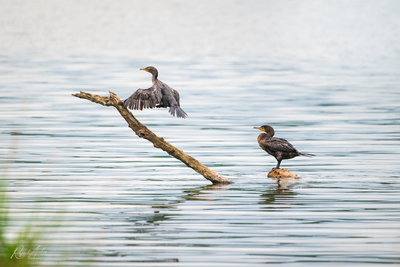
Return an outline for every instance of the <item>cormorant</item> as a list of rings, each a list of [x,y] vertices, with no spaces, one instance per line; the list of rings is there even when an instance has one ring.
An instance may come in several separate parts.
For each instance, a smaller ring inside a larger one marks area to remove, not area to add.
[[[149,65],[148,67],[140,69],[148,72],[152,74],[152,80],[153,84],[151,88],[145,89],[138,89],[128,98],[120,102],[124,107],[136,110],[143,110],[143,108],[165,108],[169,107],[169,113],[174,116],[176,115],[179,118],[186,118],[187,116],[186,112],[181,109],[179,99],[179,93],[175,90],[164,83],[158,79],[158,72],[156,68]]]
[[[287,140],[280,138],[273,137],[275,133],[273,128],[268,125],[264,125],[260,127],[252,127],[265,132],[260,134],[257,139],[258,142],[261,148],[269,154],[275,157],[278,162],[276,167],[271,170],[279,169],[281,161],[285,159],[290,159],[299,156],[311,157],[316,155],[311,154],[301,153],[296,150]]]

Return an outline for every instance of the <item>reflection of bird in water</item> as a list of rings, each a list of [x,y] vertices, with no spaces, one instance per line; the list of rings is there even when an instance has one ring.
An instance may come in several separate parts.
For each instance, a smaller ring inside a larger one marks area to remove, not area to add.
[[[161,108],[161,107],[165,108],[169,107],[169,113],[174,116],[176,115],[179,118],[186,118],[187,114],[180,108],[179,97],[179,93],[175,90],[164,83],[158,79],[158,70],[154,67],[150,66],[140,70],[147,71],[153,75],[152,78],[153,86],[147,89],[139,89],[128,98],[120,102],[124,107],[136,110],[143,110],[143,108],[155,108],[153,107]]]
[[[269,154],[275,157],[278,162],[276,167],[271,170],[279,169],[281,161],[285,159],[289,159],[293,158],[297,156],[302,156],[311,157],[316,155],[311,154],[301,153],[296,150],[287,140],[280,138],[273,137],[275,132],[271,126],[267,125],[264,125],[260,127],[255,127],[253,128],[266,132],[260,134],[257,139],[258,142],[261,148]]]

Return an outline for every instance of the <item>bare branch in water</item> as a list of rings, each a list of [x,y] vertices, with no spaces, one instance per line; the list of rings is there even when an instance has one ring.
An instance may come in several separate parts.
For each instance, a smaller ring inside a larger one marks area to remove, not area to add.
[[[73,96],[85,99],[106,106],[114,106],[119,111],[121,115],[126,121],[131,129],[140,137],[146,139],[152,143],[153,143],[154,147],[159,148],[163,150],[203,176],[214,184],[231,184],[233,182],[205,166],[195,159],[177,148],[155,134],[134,117],[132,113],[121,105],[119,105],[120,99],[115,93],[109,91],[111,97],[106,97],[92,94],[80,91],[82,92],[73,95]]]

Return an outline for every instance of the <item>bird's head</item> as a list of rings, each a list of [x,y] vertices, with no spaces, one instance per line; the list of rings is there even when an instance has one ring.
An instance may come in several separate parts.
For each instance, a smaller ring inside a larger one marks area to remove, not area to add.
[[[139,70],[143,70],[150,73],[155,77],[157,78],[158,74],[158,72],[156,68],[152,66],[149,66],[145,68],[142,68]]]
[[[274,136],[274,130],[271,126],[267,125],[263,125],[259,127],[254,127],[252,128],[260,130],[262,131],[271,136],[271,137]]]

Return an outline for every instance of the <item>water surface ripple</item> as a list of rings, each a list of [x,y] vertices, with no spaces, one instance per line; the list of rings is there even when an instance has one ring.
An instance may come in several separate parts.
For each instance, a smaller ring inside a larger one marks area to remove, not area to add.
[[[321,4],[275,4],[276,17],[261,16],[264,23],[256,23],[255,16],[247,16],[249,25],[239,17],[220,21],[227,30],[213,42],[217,15],[201,19],[207,5],[171,1],[171,10],[184,10],[191,5],[193,13],[184,13],[165,23],[165,29],[178,28],[176,35],[165,34],[162,46],[174,55],[154,55],[151,44],[142,51],[135,50],[127,43],[153,40],[150,35],[127,35],[126,51],[115,49],[124,44],[119,38],[129,27],[148,27],[141,24],[134,25],[128,12],[135,12],[139,21],[146,21],[139,14],[147,5],[123,9],[103,1],[93,7],[84,1],[75,21],[63,14],[76,10],[74,1],[59,1],[68,7],[64,11],[39,0],[36,9],[25,1],[19,1],[28,12],[19,20],[12,20],[12,5],[4,3],[0,22],[9,22],[2,29],[0,60],[0,167],[9,200],[11,223],[6,235],[12,237],[30,220],[44,232],[38,242],[45,249],[44,266],[117,266],[306,266],[367,266],[400,265],[400,164],[400,74],[398,64],[372,40],[370,33],[380,34],[378,21],[382,20],[388,28],[398,30],[397,4],[390,12],[389,1],[364,1],[351,7],[330,9]],[[213,185],[183,164],[134,134],[116,110],[70,96],[80,90],[107,96],[110,89],[124,99],[136,89],[150,87],[150,74],[138,70],[149,65],[155,65],[160,71],[160,79],[181,92],[181,107],[189,114],[186,120],[171,117],[165,109],[134,111],[134,115],[158,135],[235,183],[224,186]],[[275,129],[276,136],[288,139],[300,152],[317,154],[314,158],[299,157],[282,163],[282,167],[298,174],[298,179],[271,179],[266,176],[277,161],[260,149],[256,140],[259,132],[252,127],[270,123]],[[243,7],[240,1],[233,1],[226,14],[241,14],[248,11],[268,12],[256,7],[263,1],[251,1]],[[354,18],[345,14],[357,14],[354,28],[334,23],[329,18],[317,20],[325,12],[342,13],[346,22]],[[199,30],[199,39],[177,22],[184,17],[191,29],[210,29],[209,39]],[[225,46],[229,55],[216,52],[231,35],[244,37]],[[400,35],[381,33],[386,44],[399,44],[393,39]],[[180,47],[167,41],[187,32]],[[80,29],[84,13],[94,23],[88,28]],[[25,22],[41,20],[20,31],[14,30]],[[362,22],[368,31],[365,37],[355,25]],[[49,47],[49,54],[31,53],[42,47]],[[191,52],[204,46],[203,56],[198,57]],[[316,34],[326,28],[333,29],[326,35]],[[205,1],[210,5],[222,5],[222,1]],[[305,52],[312,44],[316,54]],[[105,28],[96,32],[97,22]],[[61,13],[46,13],[47,8]],[[72,38],[57,39],[58,34]],[[259,55],[245,54],[248,49]],[[305,29],[292,38],[297,29]],[[250,29],[257,31],[257,36],[250,34]],[[131,5],[126,1],[118,1],[122,5]],[[219,8],[209,14],[220,14]],[[246,38],[254,41],[254,49]],[[53,26],[54,17],[60,17]],[[385,15],[377,16],[384,9]]]
[[[94,260],[94,266],[129,266],[133,264],[181,262],[186,266],[199,266],[211,262],[215,266],[234,266],[294,263],[298,266],[313,264],[347,265],[373,263],[377,264],[398,263],[400,207],[398,200],[400,186],[398,182],[399,112],[400,95],[395,77],[379,77],[366,74],[362,77],[350,78],[358,69],[347,70],[333,69],[340,81],[310,66],[297,66],[297,71],[283,71],[275,64],[256,71],[244,63],[238,71],[234,64],[224,64],[222,74],[209,76],[217,67],[206,62],[188,62],[184,75],[198,78],[182,80],[178,65],[171,62],[157,62],[164,79],[181,91],[182,106],[190,116],[185,120],[174,119],[164,110],[150,110],[133,113],[153,131],[211,168],[236,182],[231,186],[214,186],[180,162],[153,147],[150,143],[135,136],[115,110],[72,97],[71,93],[83,90],[104,95],[111,89],[123,97],[130,94],[136,76],[148,83],[149,77],[138,73],[144,62],[107,62],[113,72],[104,78],[103,67],[97,68],[100,63],[90,58],[83,62],[67,59],[61,62],[32,62],[27,66],[9,64],[1,86],[2,164],[8,184],[12,219],[19,223],[10,229],[10,234],[27,219],[38,218],[39,224],[48,225],[46,218],[59,218],[54,214],[61,211],[59,228],[43,236],[41,243],[48,251],[47,258],[50,264],[60,256],[52,248],[70,250],[68,264],[87,258]],[[274,125],[278,136],[288,139],[301,151],[317,154],[316,158],[298,158],[284,162],[283,166],[300,175],[301,179],[277,180],[266,178],[275,161],[258,147],[256,140],[258,132],[251,127],[266,123]],[[76,77],[75,68],[91,70]],[[258,77],[270,77],[263,82]],[[350,87],[346,79],[353,83]]]

